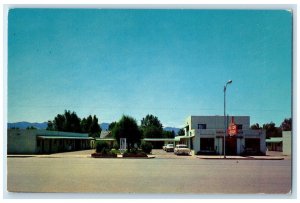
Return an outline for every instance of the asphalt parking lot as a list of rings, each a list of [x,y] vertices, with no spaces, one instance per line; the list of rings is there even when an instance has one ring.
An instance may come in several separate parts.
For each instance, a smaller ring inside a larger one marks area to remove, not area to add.
[[[60,156],[44,157],[9,157],[7,160],[7,189],[11,192],[78,192],[82,193],[119,194],[233,194],[289,194],[291,187],[291,159],[279,160],[210,160],[200,159],[193,156],[177,156],[172,153],[164,153],[160,151],[156,158],[152,159],[95,159],[88,156],[91,151],[87,151],[64,153]],[[170,156],[174,158],[166,158]]]

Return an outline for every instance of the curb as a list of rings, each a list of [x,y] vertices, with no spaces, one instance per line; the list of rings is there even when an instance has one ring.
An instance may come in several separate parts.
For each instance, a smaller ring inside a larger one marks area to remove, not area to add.
[[[282,157],[272,157],[266,158],[260,157],[262,158],[256,157],[231,157],[227,158],[211,157],[198,157],[196,158],[202,159],[217,160],[221,160],[219,159],[226,160],[284,160],[284,158]]]

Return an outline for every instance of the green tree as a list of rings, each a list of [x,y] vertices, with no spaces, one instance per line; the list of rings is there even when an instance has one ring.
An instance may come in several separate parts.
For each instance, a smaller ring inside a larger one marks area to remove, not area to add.
[[[72,132],[76,132],[80,133],[81,131],[81,127],[80,123],[81,121],[80,119],[75,112],[72,112],[65,110],[64,114],[59,114],[54,118],[53,122],[49,121],[48,120],[48,125],[47,129],[55,130],[57,131]]]
[[[54,118],[53,122],[54,126],[54,130],[59,131],[66,131],[64,130],[65,128],[65,124],[66,120],[64,116],[64,115],[59,114]]]
[[[33,126],[30,126],[29,128],[29,126],[25,129],[30,130],[36,130],[37,128]]]
[[[46,130],[54,131],[52,130],[54,130],[54,126],[53,122],[49,120],[47,124],[47,126]]]
[[[165,131],[164,129],[163,134],[163,138],[174,138],[175,137],[175,133],[172,129],[172,131]]]
[[[262,127],[257,123],[252,125],[251,126],[250,128],[254,130],[262,129]]]
[[[116,123],[112,131],[112,134],[120,146],[120,138],[126,138],[126,142],[128,143],[128,147],[129,149],[134,147],[134,144],[140,144],[140,140],[142,136],[136,121],[133,117],[123,115],[121,119]]]
[[[283,122],[281,124],[280,128],[284,131],[291,131],[292,129],[292,118],[285,118]]]
[[[147,114],[146,117],[141,120],[141,129],[144,138],[162,138],[163,136],[163,126],[159,120],[156,116],[151,115]]]
[[[184,136],[185,134],[185,132],[183,128],[182,128],[178,131],[177,135],[180,136]]]
[[[102,130],[99,124],[98,123],[98,119],[94,114],[92,121],[92,122],[89,129],[89,134],[90,136],[95,138],[96,137],[100,137],[101,132]]]
[[[87,118],[83,118],[80,125],[81,125],[82,132],[85,133],[89,133],[90,129],[91,124],[92,126],[93,119],[91,115],[90,114]]]
[[[110,131],[112,131],[115,126],[117,123],[118,122],[113,122],[109,124],[108,129]]]
[[[146,128],[150,126],[155,126],[162,131],[163,130],[163,126],[159,120],[156,116],[151,115],[147,114],[149,115],[145,115],[147,116],[141,120],[141,126],[142,128]]]
[[[162,130],[156,126],[147,126],[149,127],[145,127],[144,129],[142,128],[143,137],[146,138],[161,138],[162,136]]]
[[[282,135],[282,133],[281,129],[276,127],[275,124],[276,123],[271,122],[270,123],[264,124],[263,125],[263,129],[266,130],[266,138],[275,137],[281,137]]]

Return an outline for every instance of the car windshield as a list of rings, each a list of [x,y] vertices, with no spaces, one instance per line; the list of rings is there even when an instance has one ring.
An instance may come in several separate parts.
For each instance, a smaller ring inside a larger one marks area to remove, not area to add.
[[[167,146],[173,147],[173,144],[168,144]]]
[[[187,148],[187,146],[185,145],[179,145],[178,148]]]

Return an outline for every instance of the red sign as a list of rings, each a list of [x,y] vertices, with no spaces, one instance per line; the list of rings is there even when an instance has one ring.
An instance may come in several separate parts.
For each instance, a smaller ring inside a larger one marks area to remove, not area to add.
[[[237,134],[238,132],[237,125],[235,125],[233,116],[231,122],[229,125],[227,132],[230,136],[233,136]]]

